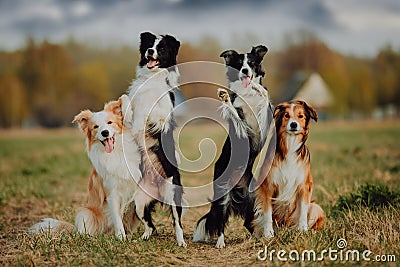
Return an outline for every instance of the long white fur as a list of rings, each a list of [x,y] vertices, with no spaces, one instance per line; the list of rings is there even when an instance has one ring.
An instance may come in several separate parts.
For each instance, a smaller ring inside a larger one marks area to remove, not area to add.
[[[132,119],[132,134],[135,136],[145,131],[148,121],[155,124],[155,130],[167,132],[171,126],[168,119],[172,114],[173,106],[168,92],[178,85],[179,70],[175,67],[175,71],[169,71],[166,69],[149,70],[149,69],[138,66],[136,71],[137,75],[137,79],[134,80],[128,90],[132,105],[131,106],[133,114]]]
[[[192,241],[195,242],[204,241],[208,241],[209,239],[209,237],[207,233],[206,232],[205,223],[206,225],[206,218],[205,218],[199,222],[196,226],[193,237]]]
[[[305,175],[303,162],[300,162],[298,158],[299,157],[296,151],[301,145],[298,140],[297,136],[293,135],[288,135],[286,140],[288,148],[288,152],[284,160],[280,163],[278,168],[272,169],[272,180],[278,187],[279,196],[274,200],[278,201],[289,202],[293,199],[296,193],[298,186],[305,182]]]
[[[133,201],[133,196],[137,188],[137,184],[141,178],[141,173],[139,167],[141,160],[141,156],[138,147],[131,134],[119,134],[114,128],[107,124],[107,112],[102,111],[93,113],[91,120],[95,120],[99,127],[98,134],[93,138],[98,139],[90,147],[87,139],[86,142],[86,149],[90,160],[98,174],[103,178],[103,184],[109,194],[107,198],[107,205],[103,208],[105,219],[94,217],[92,211],[87,208],[81,208],[78,212],[75,219],[75,226],[65,222],[49,218],[43,219],[43,221],[32,226],[29,230],[30,233],[37,233],[45,231],[58,231],[62,228],[68,228],[72,231],[77,231],[82,234],[86,233],[91,234],[98,232],[105,232],[114,225],[115,235],[121,239],[125,239],[126,235],[122,220],[123,214],[127,211],[128,207]],[[114,150],[110,153],[106,153],[104,146],[100,142],[105,138],[100,135],[102,130],[108,130],[115,139],[114,146]],[[127,108],[129,99],[126,95],[122,95],[122,108],[124,113],[129,111]]]
[[[249,86],[251,88],[244,89],[240,81],[231,82],[229,88],[232,91],[238,95],[233,104],[230,100],[226,102],[222,101],[220,108],[222,116],[225,119],[231,120],[234,125],[236,135],[241,138],[245,138],[249,134],[257,134],[253,129],[260,130],[260,135],[254,137],[260,140],[265,140],[267,134],[268,124],[267,118],[270,100],[268,93],[261,84],[253,80]],[[245,122],[241,120],[235,108],[242,108],[245,116]],[[218,88],[218,96],[221,92],[228,93],[225,89]]]
[[[41,222],[34,225],[28,229],[28,232],[32,234],[35,233],[44,233],[49,231],[50,233],[53,229],[57,229],[60,225],[61,222],[58,220],[50,218],[44,218]]]
[[[87,152],[90,160],[97,172],[103,179],[103,185],[108,191],[107,203],[110,215],[114,226],[115,235],[121,239],[125,239],[126,235],[122,221],[123,216],[129,205],[133,200],[134,194],[137,188],[137,184],[140,180],[141,176],[141,172],[139,168],[141,161],[141,155],[137,145],[131,134],[120,134],[116,133],[115,136],[114,150],[110,153],[106,152],[103,145],[98,141],[92,144],[91,147],[87,144]],[[102,131],[100,122],[104,119],[104,115],[100,112],[97,117],[95,112],[92,117],[92,120],[99,120],[98,123],[100,126],[98,132]],[[78,229],[79,233],[85,229]]]
[[[133,81],[128,90],[131,103],[132,113],[132,134],[139,146],[141,150],[146,151],[144,134],[150,122],[153,126],[152,130],[155,132],[166,132],[172,129],[172,118],[173,104],[168,93],[178,87],[179,71],[176,66],[168,70],[157,67],[150,69],[138,66],[136,70],[136,79]],[[163,197],[166,202],[171,205],[173,215],[177,241],[179,246],[187,247],[183,237],[183,231],[177,220],[178,214],[175,206],[173,205],[174,187],[166,182],[159,185],[159,189],[164,187],[163,196],[158,197]],[[147,240],[152,233],[152,230],[143,219],[143,206],[149,203],[154,199],[140,188],[135,195],[136,211],[138,216],[143,222],[145,227],[145,231],[142,238]],[[153,49],[157,46],[154,44]],[[176,160],[180,160],[178,156]]]

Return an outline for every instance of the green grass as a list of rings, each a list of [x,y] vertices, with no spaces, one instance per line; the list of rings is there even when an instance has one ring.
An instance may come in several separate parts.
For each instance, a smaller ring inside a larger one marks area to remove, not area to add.
[[[158,234],[145,241],[139,239],[141,229],[126,241],[118,241],[111,235],[103,235],[94,237],[71,234],[39,235],[30,235],[26,233],[28,227],[46,216],[73,222],[75,210],[86,201],[86,184],[91,167],[84,150],[84,139],[77,129],[54,131],[18,131],[0,132],[0,265],[99,265],[103,266],[126,265],[194,265],[200,266],[219,265],[285,265],[275,259],[274,263],[257,261],[257,252],[267,244],[269,250],[298,250],[313,249],[318,252],[328,248],[336,249],[336,241],[340,238],[346,238],[348,249],[370,250],[375,254],[393,254],[400,258],[400,218],[399,209],[388,207],[375,211],[362,206],[339,213],[332,212],[339,196],[355,192],[359,186],[367,182],[385,184],[392,190],[400,190],[400,122],[377,123],[367,122],[323,123],[313,124],[308,142],[311,153],[312,172],[314,177],[314,198],[324,209],[329,219],[321,231],[302,233],[289,229],[277,229],[277,236],[270,240],[251,238],[243,227],[241,219],[232,219],[226,233],[226,249],[214,249],[215,240],[211,243],[194,243],[190,242],[195,222],[207,211],[208,206],[192,208],[182,220],[188,248],[177,247],[174,232],[169,214],[160,209],[154,215]],[[221,127],[196,125],[190,125],[182,133],[179,143],[184,155],[191,160],[199,158],[198,141],[208,136],[216,142],[218,155],[225,135]],[[200,173],[181,172],[184,185],[202,185],[211,181],[212,165]],[[326,259],[313,265],[344,265],[341,261],[332,262]],[[371,262],[351,263],[368,266]]]

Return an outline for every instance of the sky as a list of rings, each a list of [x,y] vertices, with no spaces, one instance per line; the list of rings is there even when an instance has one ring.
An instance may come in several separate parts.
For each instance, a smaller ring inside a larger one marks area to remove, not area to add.
[[[140,32],[149,31],[159,34],[172,34],[183,42],[198,44],[206,37],[214,37],[225,49],[238,49],[259,44],[267,45],[270,51],[279,51],[291,40],[298,40],[301,36],[300,32],[312,32],[332,48],[342,53],[360,56],[373,56],[381,49],[390,44],[394,49],[400,50],[400,0],[394,0],[190,0],[95,0],[89,1],[67,0],[0,0],[0,49],[14,50],[23,46],[28,36],[40,40],[47,39],[53,42],[62,42],[73,36],[77,40],[105,46],[125,44],[131,46],[137,46]]]

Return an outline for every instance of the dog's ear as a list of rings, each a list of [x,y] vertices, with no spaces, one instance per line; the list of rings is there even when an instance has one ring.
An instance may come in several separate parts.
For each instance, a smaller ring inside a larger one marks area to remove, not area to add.
[[[255,47],[252,47],[252,49],[250,53],[256,56],[257,62],[260,64],[263,59],[263,58],[268,51],[268,48],[266,46],[262,45],[259,45]]]
[[[281,112],[287,108],[287,103],[283,103],[279,104],[279,105],[275,107],[274,112],[274,118],[276,119]]]
[[[153,34],[149,32],[142,32],[140,35],[140,52],[143,56],[145,54],[147,49],[152,46],[155,40],[156,40],[156,36]]]
[[[170,47],[174,49],[175,53],[175,55],[177,55],[180,47],[180,42],[174,37],[170,35],[165,35],[162,37],[164,37],[168,44],[168,47]]]
[[[122,111],[122,103],[123,99],[121,97],[116,101],[112,101],[106,104],[105,103],[104,109],[105,111],[110,112],[118,116],[123,116]]]
[[[225,61],[225,62],[227,65],[231,63],[229,62],[232,62],[232,60],[239,56],[238,52],[237,52],[234,50],[227,50],[225,51],[220,54],[220,57],[223,57]]]
[[[314,120],[316,123],[318,120],[318,115],[315,108],[308,104],[304,101],[300,100],[294,100],[293,102],[297,104],[298,104],[302,105],[304,109],[310,118]]]
[[[72,122],[73,123],[77,123],[82,132],[87,133],[88,129],[88,123],[91,118],[93,113],[89,110],[83,110],[85,111],[81,111],[78,115],[77,114],[74,118]]]

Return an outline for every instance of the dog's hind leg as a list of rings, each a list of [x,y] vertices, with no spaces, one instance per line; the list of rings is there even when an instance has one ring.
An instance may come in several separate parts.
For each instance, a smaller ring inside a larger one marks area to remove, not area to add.
[[[183,230],[181,222],[182,210],[182,189],[181,185],[171,184],[168,180],[165,186],[164,197],[167,203],[170,204],[174,227],[175,227],[176,239],[178,243],[179,246],[186,247],[187,245],[184,240],[183,234]],[[172,179],[172,182],[174,182],[174,179]]]
[[[217,235],[218,239],[216,246],[216,248],[221,248],[225,247],[224,236],[224,229],[229,217],[230,213],[231,212],[227,212],[227,202],[229,199],[227,195],[223,197],[213,202],[212,202],[210,211],[199,220],[195,227],[192,242],[208,241],[210,237]]]
[[[253,222],[254,220],[254,211],[253,209],[254,205],[250,205],[252,206],[248,207],[245,214],[244,223],[245,228],[251,233],[249,234],[253,234],[254,230]]]
[[[144,219],[147,223],[150,228],[152,229],[152,233],[154,233],[156,232],[156,228],[153,223],[152,220],[152,213],[154,210],[155,204],[158,202],[155,200],[153,200],[145,206],[144,215]]]
[[[153,199],[140,189],[139,188],[135,196],[135,198],[136,214],[144,226],[144,232],[142,236],[141,237],[142,239],[147,240],[155,230],[155,226],[153,224],[151,220],[151,213],[149,209],[149,204],[150,206],[153,200]]]
[[[135,204],[133,201],[131,204],[130,202],[128,209],[125,213],[123,218],[123,222],[125,229],[127,233],[131,234],[135,233],[137,229],[140,224],[140,221],[136,214],[135,208]]]

